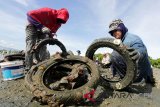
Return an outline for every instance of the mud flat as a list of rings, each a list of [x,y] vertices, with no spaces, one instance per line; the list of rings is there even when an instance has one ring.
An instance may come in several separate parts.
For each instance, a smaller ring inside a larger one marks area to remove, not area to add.
[[[156,107],[160,107],[160,69],[154,69],[154,76],[157,82],[156,87],[153,87],[149,84],[144,84],[138,85],[133,84],[131,87],[126,90],[120,91],[114,91],[108,88],[105,81],[101,81],[101,83],[98,87],[95,93],[94,98],[95,102],[91,102],[84,104],[78,106],[89,106],[112,107]],[[0,72],[0,107],[49,107],[46,105],[41,105],[37,102],[35,101],[31,102],[33,96],[30,92],[25,85],[24,77],[20,79],[8,81],[3,81],[1,74]]]
[[[156,81],[156,85],[157,86],[153,87],[149,84],[144,84],[146,83],[140,84],[133,84],[129,89],[122,91],[114,91],[108,90],[110,91],[105,90],[103,93],[103,90],[101,94],[105,94],[102,96],[105,96],[104,100],[100,105],[100,107],[132,107],[160,107],[160,69],[154,68],[153,71],[153,75]]]
[[[25,84],[24,78],[19,79],[15,80],[7,81],[3,81],[1,73],[0,74],[0,107],[41,107],[38,102],[31,102],[31,101],[33,97],[33,96],[27,88]]]

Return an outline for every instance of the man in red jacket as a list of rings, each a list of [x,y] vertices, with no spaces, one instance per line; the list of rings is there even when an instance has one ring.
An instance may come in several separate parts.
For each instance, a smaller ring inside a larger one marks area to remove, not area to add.
[[[29,11],[27,14],[28,25],[26,27],[26,52],[25,56],[26,70],[27,71],[30,69],[33,64],[33,56],[31,52],[32,49],[36,42],[37,41],[40,39],[44,39],[46,33],[49,34],[50,37],[53,37],[54,35],[61,26],[61,25],[66,23],[69,18],[69,14],[67,9],[64,8],[57,10],[49,8],[40,8],[40,9]],[[47,57],[46,54],[47,53],[46,46],[43,46],[40,52],[40,56],[43,56],[42,59],[43,60]]]

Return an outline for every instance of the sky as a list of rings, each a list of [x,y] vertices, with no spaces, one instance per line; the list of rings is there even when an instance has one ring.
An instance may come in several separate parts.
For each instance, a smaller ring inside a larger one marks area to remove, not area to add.
[[[111,37],[108,32],[108,26],[111,21],[115,19],[122,19],[125,24],[129,30],[129,32],[138,35],[142,39],[148,50],[148,54],[153,58],[160,58],[160,29],[159,31],[160,25],[160,16],[159,12],[160,8],[160,0],[124,0],[108,0],[5,0],[0,2],[0,46],[3,46],[23,50],[25,49],[25,27],[27,23],[26,13],[31,10],[36,9],[43,7],[48,7],[56,9],[65,8],[69,9],[70,17],[67,23],[61,26],[57,33],[57,38],[66,46],[67,50],[72,50],[75,54],[76,50],[81,50],[83,56],[84,55],[89,45],[96,39],[103,37]]]

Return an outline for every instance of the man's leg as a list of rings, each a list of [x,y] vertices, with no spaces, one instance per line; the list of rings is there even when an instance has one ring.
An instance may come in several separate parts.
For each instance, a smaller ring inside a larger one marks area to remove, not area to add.
[[[127,67],[125,62],[122,56],[116,52],[115,51],[112,53],[111,60],[111,64],[112,62],[111,69],[113,73],[113,77],[114,76],[118,74],[122,79],[124,77],[126,73],[126,69]]]
[[[26,49],[25,58],[25,62],[26,68],[25,68],[27,72],[32,66],[33,64],[33,53],[32,55],[31,51],[36,42],[36,40],[38,35],[37,34],[37,30],[35,26],[31,24],[28,24],[26,27]]]
[[[149,83],[153,85],[151,86],[155,86],[155,82],[156,84],[155,79],[153,76],[153,71],[152,67],[150,71],[147,72],[149,72],[146,78],[145,79],[146,83]]]

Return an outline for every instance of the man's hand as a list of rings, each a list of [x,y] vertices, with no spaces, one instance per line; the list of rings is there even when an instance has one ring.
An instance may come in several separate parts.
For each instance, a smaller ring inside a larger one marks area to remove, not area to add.
[[[56,33],[52,33],[50,37],[56,39],[57,38],[57,34]]]
[[[42,30],[43,33],[46,34],[50,34],[51,32],[51,30],[49,28],[45,27],[43,27]]]
[[[140,53],[133,48],[132,47],[128,47],[127,49],[129,52],[129,54],[132,59],[132,60],[137,61],[138,61],[140,57]]]

